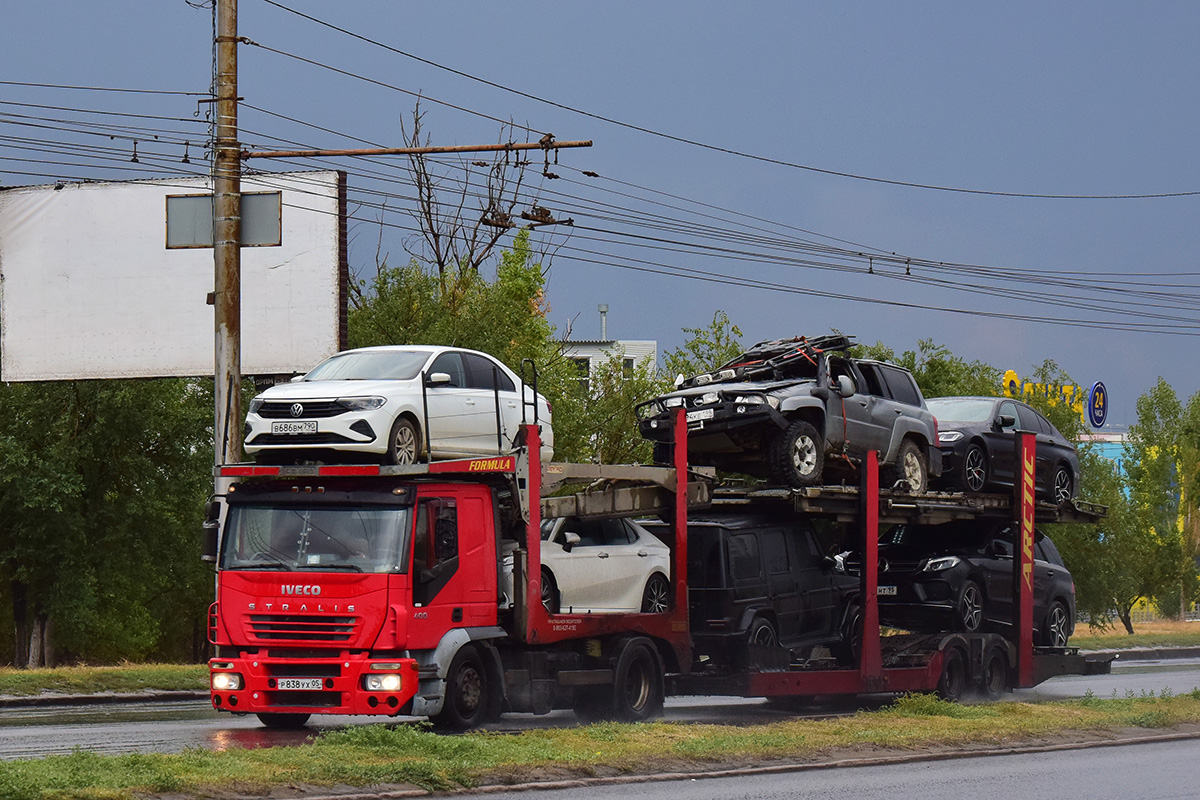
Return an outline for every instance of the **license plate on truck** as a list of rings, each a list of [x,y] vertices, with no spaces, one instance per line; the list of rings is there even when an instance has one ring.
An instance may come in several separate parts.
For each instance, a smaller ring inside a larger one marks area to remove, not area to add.
[[[277,421],[272,423],[271,430],[272,434],[312,434],[317,433],[317,421]]]
[[[710,408],[687,412],[686,417],[686,422],[694,422],[713,419],[714,414],[714,410]]]
[[[314,691],[323,689],[323,681],[319,678],[279,678],[277,681],[277,689],[282,690],[307,691]]]
[[[879,585],[877,588],[877,596],[895,596],[897,593],[897,586],[889,586]]]

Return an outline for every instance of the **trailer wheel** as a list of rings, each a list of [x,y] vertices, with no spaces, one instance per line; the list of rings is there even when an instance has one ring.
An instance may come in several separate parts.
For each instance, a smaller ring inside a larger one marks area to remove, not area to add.
[[[985,662],[982,676],[981,687],[984,697],[991,701],[999,700],[1008,687],[1008,663],[1004,652],[999,648],[993,648],[988,654]]]
[[[937,694],[942,700],[953,702],[958,701],[962,697],[967,685],[968,677],[966,660],[962,650],[955,646],[943,652],[942,672],[937,688]]]
[[[614,676],[613,699],[613,718],[622,722],[641,722],[661,715],[663,706],[663,669],[656,651],[648,639],[640,638],[629,642],[618,657]]]
[[[466,730],[474,727],[485,721],[492,707],[487,666],[476,647],[472,645],[466,645],[459,650],[452,661],[446,679],[445,697],[442,711],[430,719],[436,727],[447,730]]]
[[[295,729],[303,727],[307,722],[311,715],[307,713],[284,713],[262,712],[256,714],[262,724],[268,728],[279,729]]]

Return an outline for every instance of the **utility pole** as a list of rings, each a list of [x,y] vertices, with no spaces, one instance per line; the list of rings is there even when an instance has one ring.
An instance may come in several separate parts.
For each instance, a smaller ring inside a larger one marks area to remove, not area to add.
[[[238,137],[237,0],[216,0],[217,29],[216,46],[216,121],[213,188],[214,234],[215,407],[215,461],[216,465],[239,462],[242,457],[240,326],[241,155]]]

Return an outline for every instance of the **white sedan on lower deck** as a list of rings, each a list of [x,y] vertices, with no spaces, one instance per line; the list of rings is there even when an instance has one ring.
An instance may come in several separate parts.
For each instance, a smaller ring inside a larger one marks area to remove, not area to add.
[[[660,613],[668,610],[671,601],[670,566],[670,548],[651,533],[629,518],[597,519],[567,517],[543,520],[541,529],[542,601],[550,613]],[[503,581],[512,599],[512,549],[505,555]]]

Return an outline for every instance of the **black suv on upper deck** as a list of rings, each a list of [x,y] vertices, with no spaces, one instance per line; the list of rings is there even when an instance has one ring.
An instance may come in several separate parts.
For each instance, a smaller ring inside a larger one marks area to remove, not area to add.
[[[801,487],[821,483],[829,472],[856,467],[868,450],[877,450],[885,470],[884,486],[903,478],[912,491],[922,492],[942,470],[936,423],[910,373],[901,367],[883,362],[850,358],[844,354],[852,345],[852,336],[830,335],[809,339],[802,337],[761,342],[716,370],[683,380],[674,391],[637,406],[641,436],[656,442],[655,460],[665,464],[673,436],[670,422],[674,408],[686,408],[689,463],[766,477],[780,484]]]

